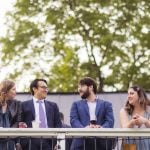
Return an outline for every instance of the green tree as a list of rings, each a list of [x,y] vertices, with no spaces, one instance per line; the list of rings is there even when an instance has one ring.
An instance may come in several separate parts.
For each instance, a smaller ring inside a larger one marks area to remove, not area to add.
[[[130,84],[139,84],[148,90],[150,89],[148,81],[150,74],[150,66],[149,59],[150,55],[149,32],[150,17],[149,8],[150,4],[145,0],[123,1],[112,0],[114,1],[76,0],[77,1],[69,0],[20,0],[15,3],[15,8],[13,12],[8,13],[7,18],[7,23],[8,29],[5,37],[1,38],[2,48],[2,53],[1,57],[5,65],[10,65],[14,66],[14,70],[10,75],[11,78],[21,79],[25,75],[33,74],[32,78],[44,76],[48,80],[51,91],[76,91],[76,85],[80,77],[85,76],[92,76],[99,84],[99,91],[103,91],[109,87],[114,90],[126,90]]]

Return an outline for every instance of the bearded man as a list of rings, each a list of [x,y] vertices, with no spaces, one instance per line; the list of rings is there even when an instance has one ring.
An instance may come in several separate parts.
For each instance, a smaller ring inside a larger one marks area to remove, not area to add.
[[[113,128],[114,124],[114,119],[112,105],[110,102],[99,99],[96,94],[97,92],[97,87],[96,83],[93,78],[87,77],[85,77],[79,81],[78,87],[78,91],[82,99],[78,101],[75,101],[72,105],[70,113],[70,123],[73,128]],[[88,138],[84,139],[79,138],[77,139],[73,139],[71,150],[96,150],[94,149],[101,150],[111,150],[112,148],[112,140],[108,139],[100,138]]]

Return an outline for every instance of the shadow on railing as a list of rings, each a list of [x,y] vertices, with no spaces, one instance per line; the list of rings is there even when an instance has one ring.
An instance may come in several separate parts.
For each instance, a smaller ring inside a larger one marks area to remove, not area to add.
[[[39,146],[38,150],[44,150],[45,141],[48,140],[51,144],[51,150],[69,150],[72,142],[72,145],[77,139],[77,143],[82,141],[82,145],[75,145],[76,148],[72,148],[71,150],[76,150],[77,148],[81,150],[150,150],[150,129],[124,129],[116,128],[112,129],[104,128],[95,129],[81,128],[51,128],[43,129],[39,128],[35,129],[31,128],[0,128],[0,149],[4,150],[3,149],[2,147],[3,147],[7,150],[13,150],[14,144],[14,143],[17,144],[17,150],[20,150],[20,143],[22,144],[21,145],[25,146],[24,150],[36,150],[35,146],[33,149],[32,145],[35,141],[38,142]]]

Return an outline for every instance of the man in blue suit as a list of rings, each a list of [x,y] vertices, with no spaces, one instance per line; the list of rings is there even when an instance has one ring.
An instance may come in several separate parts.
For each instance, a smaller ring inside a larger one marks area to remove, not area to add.
[[[96,96],[97,91],[97,87],[96,83],[93,79],[89,77],[85,77],[79,81],[78,90],[79,93],[82,99],[82,100],[77,101],[72,104],[70,115],[70,122],[72,127],[75,128],[113,128],[114,124],[114,119],[112,107],[112,104],[109,102],[101,100]],[[86,138],[88,139],[74,139],[72,143],[71,150],[95,150],[95,148],[98,150],[111,150],[112,148],[112,140],[108,139],[107,140],[105,139],[99,138],[95,140],[96,139],[90,139]]]
[[[56,103],[48,101],[46,99],[48,91],[47,83],[46,80],[42,79],[36,79],[31,83],[30,88],[31,93],[33,96],[34,97],[30,100],[26,101],[22,103],[22,109],[23,119],[22,117],[23,122],[25,122],[28,128],[32,128],[33,126],[32,121],[35,121],[39,123],[39,127],[42,128],[58,128],[62,127],[62,124],[59,115],[59,110]],[[42,147],[42,150],[51,150],[52,148],[52,140],[48,139],[43,139],[41,143],[41,139],[35,138],[33,139],[31,139],[31,150],[40,150]],[[29,148],[29,140],[25,140],[22,142],[22,146],[23,150],[28,150]],[[41,148],[41,144],[42,142],[42,146]]]

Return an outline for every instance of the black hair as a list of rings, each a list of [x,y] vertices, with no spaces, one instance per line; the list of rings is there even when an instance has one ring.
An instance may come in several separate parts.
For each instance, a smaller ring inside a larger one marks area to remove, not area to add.
[[[34,88],[38,88],[38,82],[41,81],[45,82],[47,85],[47,81],[44,79],[36,79],[32,81],[30,85],[30,90],[32,95],[34,95],[33,87]]]
[[[97,85],[95,81],[95,80],[90,77],[86,77],[82,78],[79,82],[79,84],[83,85],[92,86],[93,86],[93,91],[96,95],[97,91]]]

